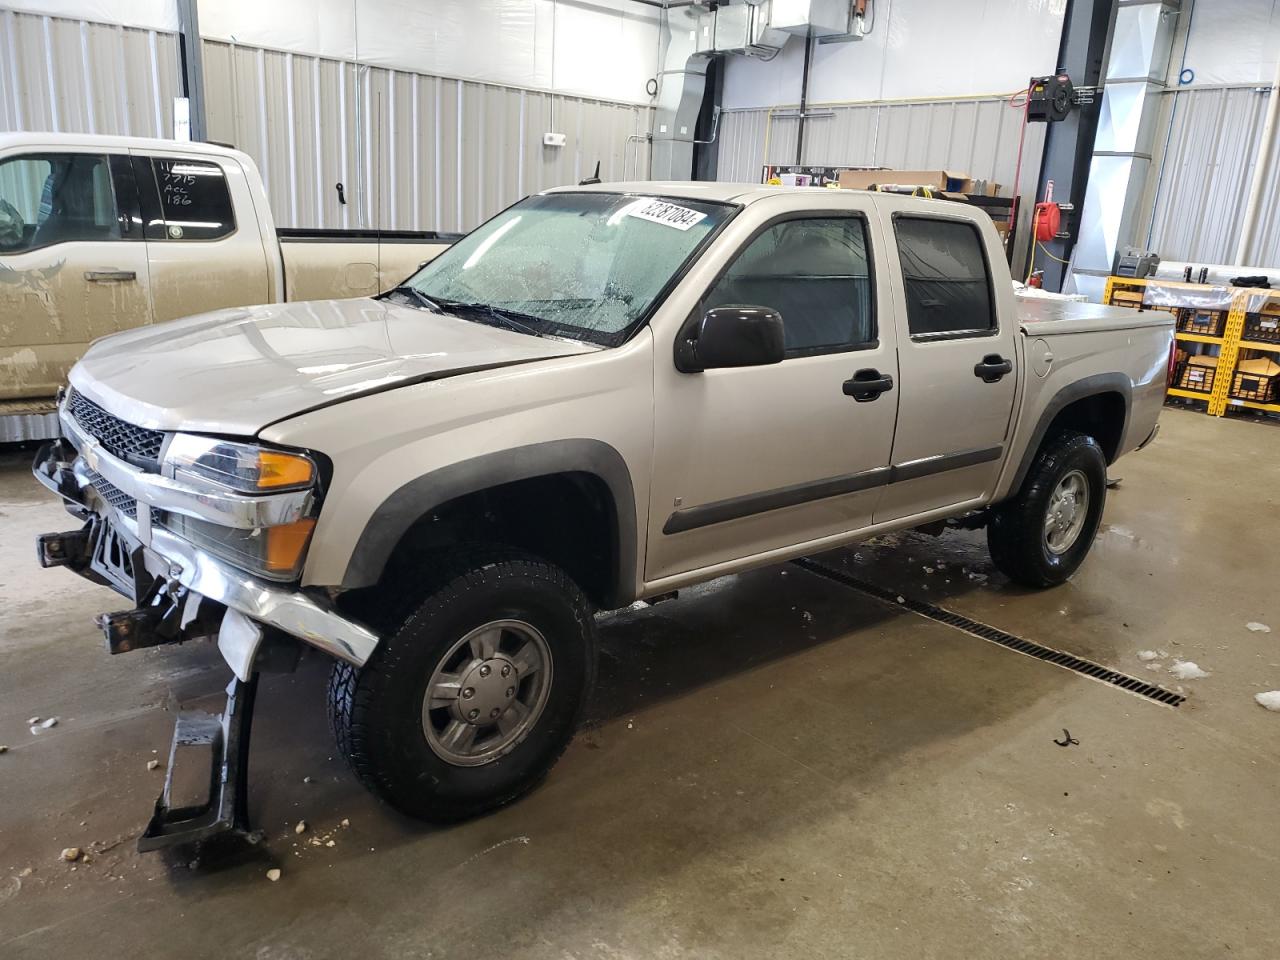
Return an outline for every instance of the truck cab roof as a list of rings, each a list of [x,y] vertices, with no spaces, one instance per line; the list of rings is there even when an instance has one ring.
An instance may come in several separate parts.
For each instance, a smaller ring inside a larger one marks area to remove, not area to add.
[[[159,150],[219,156],[247,157],[243,152],[230,145],[200,141],[185,141],[157,138],[36,131],[0,133],[0,151],[13,147],[25,147],[86,150],[91,149],[114,150]]]
[[[622,181],[551,188],[541,193],[545,194],[591,192],[638,195],[746,205],[775,197],[810,198],[817,207],[837,196],[848,198],[849,194],[865,195],[865,191],[834,190],[824,187],[795,187],[742,183],[699,181]],[[874,194],[879,197],[890,197],[899,205],[918,205],[923,209],[937,209],[942,207],[954,213],[975,209],[949,200],[910,197],[902,194]]]

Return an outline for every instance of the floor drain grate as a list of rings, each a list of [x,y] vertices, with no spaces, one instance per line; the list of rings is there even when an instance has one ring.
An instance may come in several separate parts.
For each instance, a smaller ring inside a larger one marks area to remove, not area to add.
[[[1177,707],[1185,701],[1185,696],[1151,683],[1068,653],[1054,649],[1012,634],[929,603],[902,596],[896,592],[809,558],[798,558],[794,564],[815,574],[858,590],[872,597],[1028,656],[1059,666],[1169,706]]]

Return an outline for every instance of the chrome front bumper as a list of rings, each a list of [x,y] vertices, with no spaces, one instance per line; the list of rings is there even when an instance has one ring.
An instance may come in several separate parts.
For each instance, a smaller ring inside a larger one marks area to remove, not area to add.
[[[32,470],[38,480],[65,501],[71,513],[83,519],[95,512],[142,544],[148,571],[265,625],[271,626],[355,665],[363,665],[378,643],[378,635],[294,586],[267,581],[240,570],[150,522],[150,507],[191,515],[227,525],[251,527],[286,523],[305,515],[310,508],[310,492],[254,497],[191,490],[171,479],[139,470],[106,452],[96,440],[84,434],[63,411],[62,427],[75,449],[62,440],[41,446]],[[136,520],[115,509],[95,490],[92,472],[138,502]]]

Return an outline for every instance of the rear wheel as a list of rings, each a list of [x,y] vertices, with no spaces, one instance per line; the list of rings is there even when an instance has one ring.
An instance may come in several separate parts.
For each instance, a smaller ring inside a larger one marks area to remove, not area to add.
[[[1025,586],[1048,587],[1062,583],[1080,566],[1092,545],[1102,515],[1106,494],[1106,458],[1094,438],[1075,432],[1064,432],[1047,441],[1039,452],[1018,494],[992,509],[987,539],[994,564],[1010,579]]]
[[[531,555],[503,551],[490,561],[476,554],[441,567],[416,608],[389,631],[363,669],[336,663],[330,680],[329,695],[334,734],[354,771],[374,793],[401,812],[428,821],[449,822],[477,815],[513,800],[532,788],[548,772],[571,740],[595,672],[595,636],[588,603],[564,571]]]

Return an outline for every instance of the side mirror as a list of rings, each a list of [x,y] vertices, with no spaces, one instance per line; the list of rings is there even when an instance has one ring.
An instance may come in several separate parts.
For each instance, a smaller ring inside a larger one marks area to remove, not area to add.
[[[676,365],[681,372],[700,372],[707,369],[767,365],[781,362],[785,356],[785,342],[782,316],[775,310],[764,306],[728,305],[710,309],[699,322],[685,329],[677,346]]]

